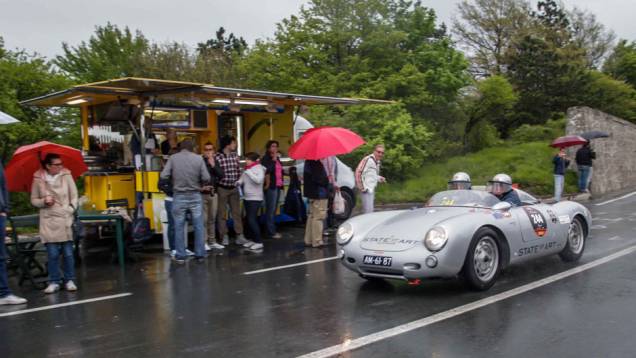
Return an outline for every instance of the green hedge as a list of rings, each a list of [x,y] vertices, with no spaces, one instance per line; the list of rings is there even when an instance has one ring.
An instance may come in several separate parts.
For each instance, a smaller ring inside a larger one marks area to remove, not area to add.
[[[424,166],[417,171],[415,175],[406,181],[383,184],[379,186],[376,199],[378,203],[417,202],[423,202],[433,194],[446,188],[448,179],[456,172],[461,171],[468,172],[472,179],[473,185],[484,185],[494,175],[498,173],[506,173],[511,175],[514,183],[518,183],[520,188],[538,196],[550,196],[553,192],[553,168],[552,159],[556,152],[554,148],[549,147],[548,142],[543,141],[518,144],[508,141],[503,145],[486,149],[463,156],[454,157],[442,163],[432,163]],[[569,170],[566,176],[566,187],[565,192],[576,192],[576,174]]]

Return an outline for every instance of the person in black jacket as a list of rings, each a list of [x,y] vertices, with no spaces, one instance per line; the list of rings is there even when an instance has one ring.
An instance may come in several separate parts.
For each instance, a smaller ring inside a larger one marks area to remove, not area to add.
[[[329,192],[328,188],[329,182],[327,174],[322,163],[318,160],[306,160],[304,166],[304,194],[309,200],[310,213],[306,225],[304,240],[306,246],[311,246],[316,248],[324,245],[322,240],[323,228],[323,222],[327,214],[328,196]]]
[[[554,198],[556,202],[560,201],[563,190],[564,184],[565,169],[570,165],[570,160],[567,159],[564,148],[561,148],[558,154],[553,158],[554,170],[554,180],[555,185],[554,192]]]
[[[266,143],[266,152],[261,161],[260,164],[266,168],[266,178],[264,188],[266,211],[266,226],[268,235],[272,238],[277,239],[282,238],[281,234],[277,232],[274,219],[279,199],[284,186],[283,179],[283,169],[282,164],[279,158],[279,154],[278,150],[279,146],[279,141],[271,140]]]
[[[589,178],[592,166],[592,162],[596,157],[595,152],[591,150],[589,141],[582,146],[579,150],[577,150],[575,158],[578,169],[579,177],[578,184],[579,192],[587,192],[588,190]]]
[[[218,207],[218,197],[216,191],[216,185],[223,177],[222,167],[215,162],[216,148],[210,141],[204,144],[202,156],[211,179],[207,186],[203,187],[201,192],[202,196],[203,208],[204,236],[208,238],[205,246],[206,250],[217,249],[223,249],[225,246],[218,243],[216,237],[216,222]]]

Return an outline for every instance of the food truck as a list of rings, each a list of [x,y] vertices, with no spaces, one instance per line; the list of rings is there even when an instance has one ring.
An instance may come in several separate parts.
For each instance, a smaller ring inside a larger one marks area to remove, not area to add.
[[[78,107],[81,118],[82,151],[89,170],[84,176],[85,194],[91,207],[97,210],[103,210],[114,204],[140,210],[151,221],[151,225],[156,232],[161,232],[160,214],[163,209],[164,194],[157,187],[160,172],[166,156],[161,151],[161,143],[165,142],[168,131],[176,131],[178,141],[190,137],[200,149],[205,143],[212,142],[218,148],[219,139],[227,134],[237,138],[239,156],[252,151],[263,154],[267,140],[278,140],[282,154],[286,154],[294,140],[293,129],[295,116],[311,105],[345,105],[390,103],[386,101],[363,99],[328,97],[221,87],[208,84],[142,78],[121,78],[98,82],[78,85],[65,90],[24,101],[23,105],[50,107]],[[292,160],[283,157],[283,162],[292,165]]]

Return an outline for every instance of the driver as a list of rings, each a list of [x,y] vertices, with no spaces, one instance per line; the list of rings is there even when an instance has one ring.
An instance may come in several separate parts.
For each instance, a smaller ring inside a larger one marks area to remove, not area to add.
[[[470,177],[467,173],[463,172],[456,172],[453,176],[448,182],[448,190],[471,190],[471,181]]]
[[[487,191],[491,193],[495,196],[502,201],[509,202],[513,206],[519,206],[522,204],[518,194],[512,187],[512,180],[510,176],[506,174],[496,174],[488,183],[487,187]]]

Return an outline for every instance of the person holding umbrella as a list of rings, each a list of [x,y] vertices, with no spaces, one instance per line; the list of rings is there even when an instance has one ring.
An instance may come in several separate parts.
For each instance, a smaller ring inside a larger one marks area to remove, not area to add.
[[[324,126],[319,128],[312,128],[305,132],[301,138],[289,148],[289,156],[294,159],[305,159],[304,168],[304,194],[310,201],[310,211],[306,227],[304,240],[307,246],[320,247],[324,245],[322,240],[324,220],[327,214],[329,188],[329,178],[321,159],[348,153],[366,142],[355,133],[345,128]]]
[[[578,180],[578,188],[580,193],[588,192],[589,175],[591,171],[592,166],[592,162],[596,157],[596,153],[591,149],[589,139],[581,148],[577,150],[575,158],[578,170],[579,177]]]
[[[40,213],[39,230],[39,235],[47,250],[48,262],[49,283],[44,292],[50,294],[60,290],[62,279],[59,268],[59,256],[63,255],[64,281],[64,286],[67,291],[76,291],[73,249],[73,232],[72,227],[75,209],[77,208],[78,194],[71,172],[65,168],[60,155],[53,153],[47,153],[42,163],[42,168],[33,174],[33,181],[31,187],[31,204],[38,208]]]

